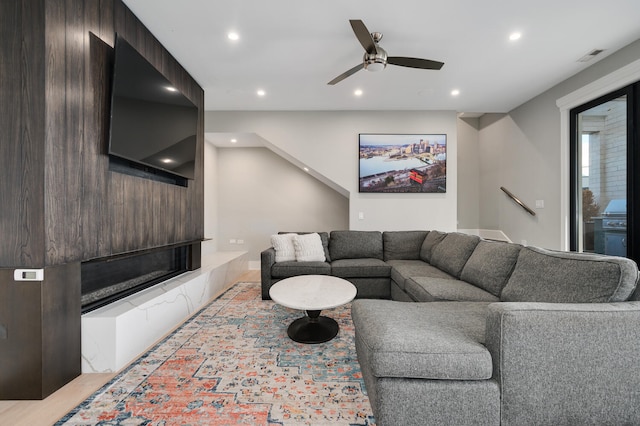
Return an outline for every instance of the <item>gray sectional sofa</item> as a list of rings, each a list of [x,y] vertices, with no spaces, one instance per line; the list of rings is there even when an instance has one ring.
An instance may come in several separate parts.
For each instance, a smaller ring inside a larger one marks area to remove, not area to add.
[[[554,251],[508,243],[484,240],[472,235],[434,231],[401,231],[393,232],[335,231],[321,235],[326,257],[326,262],[274,262],[273,248],[262,251],[262,286],[264,299],[272,283],[289,276],[305,274],[329,274],[345,278],[355,284],[359,294],[351,306],[356,335],[356,349],[367,390],[378,425],[492,424],[515,425],[640,424],[640,376],[637,359],[640,352],[640,290],[636,290],[639,272],[635,262],[624,258]]]

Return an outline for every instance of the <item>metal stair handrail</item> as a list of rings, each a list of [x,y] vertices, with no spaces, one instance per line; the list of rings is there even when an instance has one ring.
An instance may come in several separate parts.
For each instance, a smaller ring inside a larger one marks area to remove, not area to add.
[[[536,213],[529,207],[525,204],[518,198],[515,195],[505,188],[501,186],[500,189],[504,192],[514,201],[518,204],[530,214],[533,216],[536,216]]]

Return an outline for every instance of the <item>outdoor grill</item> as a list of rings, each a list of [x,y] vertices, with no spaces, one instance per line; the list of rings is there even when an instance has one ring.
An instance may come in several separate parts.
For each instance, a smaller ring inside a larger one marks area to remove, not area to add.
[[[616,199],[609,202],[603,213],[602,217],[594,218],[596,225],[594,231],[595,243],[595,251],[602,254],[626,257],[627,253],[627,204],[625,199]]]

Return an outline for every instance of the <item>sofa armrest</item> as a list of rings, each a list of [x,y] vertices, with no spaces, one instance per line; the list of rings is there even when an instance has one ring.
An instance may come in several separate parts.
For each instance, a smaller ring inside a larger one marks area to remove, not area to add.
[[[640,352],[640,302],[577,304],[539,303],[503,303],[489,304],[486,326],[486,344],[492,356],[494,378],[500,384],[502,401],[501,414],[503,424],[607,424],[640,423],[640,376],[637,372],[638,356]]]
[[[271,268],[275,263],[275,257],[276,253],[274,248],[271,247],[261,252],[261,277],[262,299],[265,300],[269,300],[269,290],[271,286],[272,282],[271,273]]]

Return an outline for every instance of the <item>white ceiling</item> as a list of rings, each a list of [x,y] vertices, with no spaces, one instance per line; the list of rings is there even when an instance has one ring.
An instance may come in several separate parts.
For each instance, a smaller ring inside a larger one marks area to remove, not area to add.
[[[318,1],[286,0],[124,0],[125,3],[204,88],[206,110],[452,110],[460,112],[506,112],[640,37],[640,0],[484,0],[398,0],[385,2],[377,0],[332,0]],[[325,83],[362,61],[363,49],[352,32],[348,19],[362,19],[370,31],[383,32],[381,44],[391,56],[410,56],[446,62],[441,71],[418,70],[390,65],[380,73],[361,71],[334,86]],[[606,50],[587,64],[577,61],[594,48]],[[237,31],[241,38],[234,43],[226,37],[229,31]],[[523,33],[520,40],[511,43],[509,36],[514,30]],[[355,88],[364,91],[360,98],[353,95]],[[267,91],[264,97],[255,96],[258,89]],[[454,88],[461,92],[456,98],[450,94]]]

